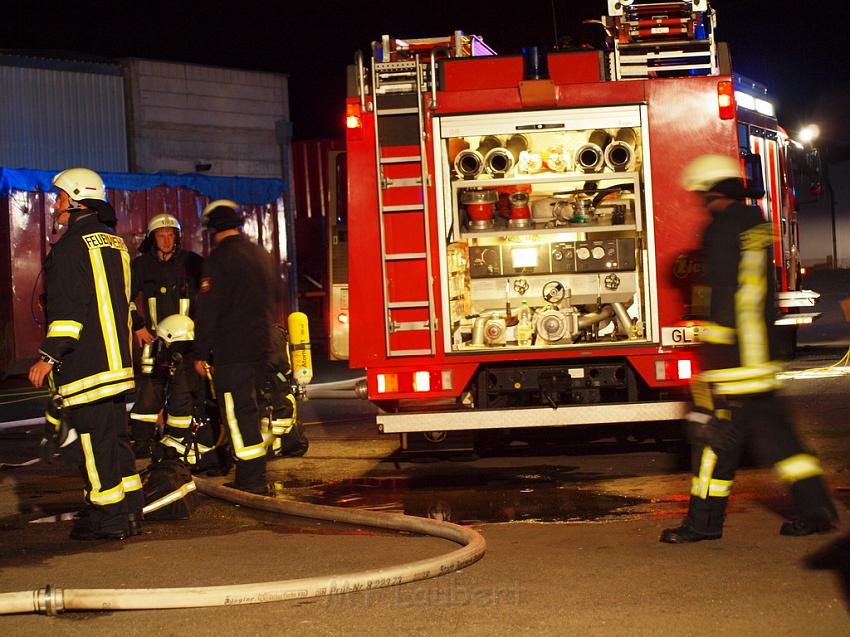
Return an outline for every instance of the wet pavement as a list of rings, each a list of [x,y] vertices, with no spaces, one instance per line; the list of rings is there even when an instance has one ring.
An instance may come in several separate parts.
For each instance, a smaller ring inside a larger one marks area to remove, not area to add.
[[[295,481],[274,482],[276,497],[318,504],[404,514],[466,524],[476,524],[520,521],[539,522],[596,521],[611,520],[640,514],[636,508],[647,503],[645,499],[605,494],[577,487],[568,467],[542,467],[534,473],[499,469],[484,472],[478,471],[466,476],[408,476],[377,478],[355,478],[326,483],[315,480],[306,484]]]
[[[820,455],[845,524],[841,533],[789,540],[775,533],[790,509],[786,492],[771,471],[748,464],[740,471],[730,503],[727,531],[722,541],[674,548],[657,543],[659,530],[679,522],[687,507],[687,449],[681,442],[649,429],[634,439],[572,435],[555,444],[506,448],[502,454],[406,457],[399,454],[397,438],[377,434],[373,409],[361,401],[315,400],[301,406],[312,447],[304,457],[271,461],[268,472],[276,498],[437,518],[474,526],[486,536],[489,548],[485,559],[457,574],[392,591],[249,607],[127,613],[73,613],[60,617],[0,617],[0,635],[93,634],[185,634],[210,621],[221,635],[287,632],[312,636],[374,633],[440,634],[463,625],[466,634],[499,634],[702,635],[709,624],[714,632],[754,635],[850,635],[850,536],[846,535],[850,501],[850,377],[787,382],[785,392],[804,439]],[[0,592],[29,589],[50,582],[67,587],[142,587],[211,585],[302,577],[380,566],[445,552],[445,541],[255,511],[200,496],[189,521],[145,523],[143,535],[120,543],[67,541],[71,514],[80,503],[82,484],[74,469],[57,462],[0,470]],[[40,425],[0,430],[0,462],[20,463],[36,456]],[[794,369],[827,366],[842,357],[847,346],[832,344],[804,347]]]

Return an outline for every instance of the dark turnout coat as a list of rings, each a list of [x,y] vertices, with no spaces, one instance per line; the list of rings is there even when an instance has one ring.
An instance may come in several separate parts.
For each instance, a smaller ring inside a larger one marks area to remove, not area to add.
[[[130,334],[129,300],[130,286],[130,257],[124,241],[92,214],[79,218],[70,225],[60,239],[53,246],[44,264],[45,278],[47,333],[39,351],[58,361],[52,372],[54,384],[66,407],[90,403],[121,394],[134,388]]]

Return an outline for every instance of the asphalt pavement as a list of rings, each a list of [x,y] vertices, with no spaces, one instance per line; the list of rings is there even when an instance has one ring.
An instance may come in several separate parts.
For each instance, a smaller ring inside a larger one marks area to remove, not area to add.
[[[182,635],[209,629],[220,635],[288,634],[301,635],[421,634],[648,635],[850,635],[850,422],[850,377],[788,382],[788,398],[807,441],[820,453],[844,521],[835,533],[802,538],[784,538],[776,532],[788,508],[787,498],[769,471],[749,466],[738,475],[724,539],[687,546],[658,544],[659,531],[678,522],[686,508],[687,471],[676,448],[650,446],[577,448],[493,458],[458,458],[416,463],[399,461],[396,438],[380,436],[372,426],[373,408],[362,401],[311,401],[302,407],[312,445],[305,458],[272,460],[268,469],[277,497],[446,518],[473,526],[485,536],[489,549],[482,560],[455,573],[402,586],[320,598],[223,607],[168,610],[70,612],[54,617],[31,614],[0,617],[0,635]],[[284,580],[383,567],[449,552],[456,546],[445,540],[276,515],[201,496],[189,521],[145,523],[143,535],[123,542],[74,542],[67,538],[71,522],[62,518],[80,505],[82,483],[74,470],[61,462],[0,470],[0,592],[33,591],[50,584],[67,589],[190,587]],[[809,286],[822,292],[820,329],[800,334],[801,355],[793,368],[824,367],[841,357],[850,341],[838,304],[850,284],[844,271],[810,275]],[[39,426],[0,430],[0,462],[21,462],[36,455]],[[18,418],[39,416],[24,384],[14,380],[4,383],[3,399]],[[316,383],[358,375],[341,364],[321,364]],[[555,501],[560,514],[547,517],[542,503]]]

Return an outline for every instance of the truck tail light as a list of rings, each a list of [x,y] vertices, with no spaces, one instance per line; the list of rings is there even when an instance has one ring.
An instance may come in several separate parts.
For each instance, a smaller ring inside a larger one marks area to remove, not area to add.
[[[398,393],[398,374],[377,374],[377,385],[378,393]]]
[[[414,373],[413,378],[413,390],[419,392],[425,392],[430,391],[431,387],[430,378],[430,373],[426,371],[419,371]]]
[[[692,377],[692,365],[690,359],[663,359],[655,361],[656,380],[662,381],[687,380]]]
[[[405,371],[400,371],[396,373],[380,373],[376,375],[377,390],[379,394],[406,393],[415,392],[419,393],[447,391],[453,388],[452,370],[429,369],[431,370]]]
[[[735,114],[735,107],[734,90],[732,81],[719,81],[717,87],[717,98],[719,115],[720,119],[725,120],[734,118]]]

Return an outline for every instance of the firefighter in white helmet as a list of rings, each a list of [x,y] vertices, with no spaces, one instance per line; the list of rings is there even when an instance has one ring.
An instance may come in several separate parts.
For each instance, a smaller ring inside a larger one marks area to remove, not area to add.
[[[203,212],[202,223],[214,239],[215,247],[205,262],[198,300],[194,350],[196,372],[205,377],[211,367],[215,390],[224,423],[228,430],[236,462],[235,479],[227,486],[255,493],[267,493],[265,469],[267,448],[260,429],[260,416],[257,400],[257,386],[267,370],[273,318],[278,297],[278,285],[270,255],[240,232],[244,219],[239,205],[229,200],[217,200],[210,203]]]
[[[226,438],[220,436],[221,428],[217,407],[211,400],[213,393],[206,383],[196,375],[190,364],[186,364],[192,349],[194,337],[194,322],[184,314],[174,314],[159,321],[156,330],[156,353],[154,365],[165,368],[170,378],[170,389],[178,385],[190,393],[192,402],[191,427],[178,433],[166,433],[155,447],[154,459],[142,475],[146,502],[145,519],[187,519],[194,508],[195,499],[192,493],[196,488],[191,473],[202,472],[223,475],[232,464],[226,446]]]
[[[135,338],[142,350],[141,365],[143,379],[139,384],[136,402],[130,414],[131,432],[134,442],[134,450],[138,457],[150,457],[152,442],[155,438],[160,411],[165,407],[165,434],[180,439],[186,437],[191,422],[192,399],[181,369],[177,374],[169,373],[169,365],[155,365],[151,349],[159,321],[176,313],[191,317],[194,311],[193,305],[198,289],[202,266],[202,256],[181,247],[181,224],[172,214],[162,213],[152,217],[148,224],[146,236],[139,248],[140,253],[132,262],[131,313]],[[141,301],[141,308],[136,307],[137,296]]]
[[[130,259],[124,240],[112,232],[116,216],[107,201],[103,181],[97,173],[85,168],[72,168],[54,176],[53,184],[59,191],[54,206],[55,224],[67,227],[60,239],[53,244],[44,265],[46,301],[47,333],[39,351],[40,358],[29,370],[29,381],[38,388],[48,379],[54,405],[61,409],[62,417],[79,436],[82,456],[79,466],[85,485],[86,506],[73,525],[70,538],[81,540],[108,539],[119,540],[139,532],[142,504],[141,485],[128,439],[125,395],[135,387],[130,344],[127,264]]]
[[[688,432],[691,443],[693,477],[687,516],[680,526],[664,530],[659,540],[668,543],[687,543],[721,538],[725,513],[743,444],[750,439],[764,462],[771,464],[788,486],[799,517],[781,524],[781,535],[800,536],[831,530],[838,518],[822,478],[822,470],[818,459],[802,447],[781,396],[777,395],[778,341],[774,324],[775,312],[774,269],[772,264],[773,230],[758,207],[745,203],[759,194],[744,182],[738,158],[720,155],[703,155],[690,162],[682,172],[682,188],[697,193],[711,218],[703,233],[701,249],[707,285],[710,289],[710,312],[700,331],[700,371],[691,382],[693,408],[688,418]]]

